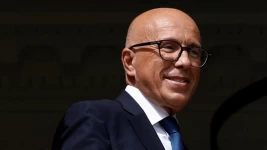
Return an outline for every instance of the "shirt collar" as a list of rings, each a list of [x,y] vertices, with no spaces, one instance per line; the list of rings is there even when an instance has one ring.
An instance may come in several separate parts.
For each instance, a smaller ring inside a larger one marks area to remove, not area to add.
[[[145,113],[149,120],[152,125],[156,124],[157,123],[169,115],[166,110],[165,110],[161,107],[157,105],[151,101],[146,98],[142,93],[140,90],[133,86],[129,85],[128,84],[125,90],[125,91],[131,95],[132,97],[139,105]]]

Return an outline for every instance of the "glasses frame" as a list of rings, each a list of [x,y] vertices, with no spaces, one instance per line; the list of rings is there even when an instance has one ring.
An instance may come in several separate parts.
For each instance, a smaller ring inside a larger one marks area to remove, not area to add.
[[[133,45],[128,48],[131,50],[133,50],[134,47],[145,46],[157,44],[160,56],[163,60],[171,62],[175,62],[178,61],[183,51],[187,51],[187,52],[192,48],[187,47],[183,47],[181,44],[176,41],[170,40],[159,40],[157,41],[153,41],[141,43]],[[181,51],[180,51],[178,56],[176,60],[170,61],[172,60],[167,60],[162,57],[160,50],[160,46],[163,41],[164,43],[164,41],[177,43],[181,48]],[[203,51],[207,53],[207,57],[206,59],[201,66],[193,66],[190,64],[192,67],[200,68],[203,67],[206,63],[208,59],[211,55],[211,53],[210,53],[206,50],[200,47],[196,47]]]

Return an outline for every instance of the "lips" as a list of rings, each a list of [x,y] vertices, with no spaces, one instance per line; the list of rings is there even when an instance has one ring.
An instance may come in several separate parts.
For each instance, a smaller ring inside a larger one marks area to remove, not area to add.
[[[184,83],[189,83],[189,79],[185,77],[175,76],[169,76],[167,77],[165,78],[167,79],[175,82]]]
[[[173,81],[183,83],[188,83],[188,79],[180,77],[167,77],[167,79]]]
[[[168,86],[172,88],[173,89],[180,90],[184,89],[182,90],[187,90],[188,87],[190,82],[188,78],[179,76],[169,76],[165,77],[165,78],[168,84]]]

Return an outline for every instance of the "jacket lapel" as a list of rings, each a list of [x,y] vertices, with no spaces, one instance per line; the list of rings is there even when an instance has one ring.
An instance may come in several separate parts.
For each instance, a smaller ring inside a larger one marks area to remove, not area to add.
[[[122,105],[125,110],[129,113],[130,113],[129,118],[128,116],[130,122],[134,128],[139,138],[146,148],[148,150],[164,150],[164,148],[153,127],[149,121],[146,115],[142,109],[128,93],[124,91],[121,94],[117,99]]]

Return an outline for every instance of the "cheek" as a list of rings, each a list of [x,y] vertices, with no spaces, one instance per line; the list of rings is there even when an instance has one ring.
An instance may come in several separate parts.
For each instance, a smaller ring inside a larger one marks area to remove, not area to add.
[[[146,73],[148,76],[148,80],[149,80],[154,83],[151,84],[159,84],[160,80],[161,81],[163,69],[162,65],[158,62],[156,61],[152,61],[154,62],[147,62],[148,65],[145,66],[144,69]]]
[[[164,71],[165,70],[163,69],[168,67],[162,59],[156,54],[158,53],[148,52],[144,52],[143,54],[139,53],[136,58],[136,69],[137,75],[139,79],[144,78],[148,81],[146,82],[150,82],[149,84],[158,86],[159,87],[161,83],[162,77]]]
[[[194,88],[196,88],[198,84],[200,77],[200,69],[194,69],[193,71],[192,69],[192,74],[194,78]]]
[[[156,56],[156,57],[150,60],[147,60],[150,62],[146,62],[150,64],[148,68],[146,69],[150,70],[151,74],[155,79],[156,80],[161,80],[163,73],[166,67],[167,68],[168,68],[166,64],[164,63],[162,59]]]
[[[152,74],[153,73],[159,72],[157,71],[159,70],[161,63],[160,65],[161,61],[161,60],[158,56],[153,53],[146,53],[142,55],[139,55],[136,62],[138,63],[139,67],[141,70]]]
[[[138,78],[147,78],[145,79],[150,80],[155,72],[157,70],[153,69],[155,68],[155,66],[152,58],[151,60],[151,57],[147,57],[150,55],[137,55],[135,63],[136,74]]]

